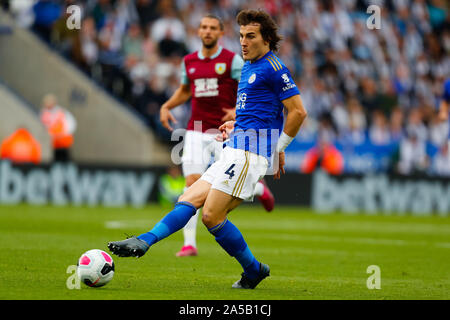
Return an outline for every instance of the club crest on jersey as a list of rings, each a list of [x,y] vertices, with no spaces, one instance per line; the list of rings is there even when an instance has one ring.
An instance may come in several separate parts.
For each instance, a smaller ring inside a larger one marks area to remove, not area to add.
[[[226,70],[226,63],[216,63],[215,66],[215,72],[220,75],[224,73]]]
[[[250,84],[254,82],[256,78],[256,74],[254,73],[249,77],[248,82]]]

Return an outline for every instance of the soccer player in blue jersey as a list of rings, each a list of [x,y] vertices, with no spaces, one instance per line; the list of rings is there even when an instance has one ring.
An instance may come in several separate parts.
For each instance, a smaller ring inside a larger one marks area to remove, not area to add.
[[[240,279],[233,284],[232,288],[254,289],[270,272],[269,266],[260,262],[254,257],[240,231],[228,218],[228,214],[244,200],[252,199],[254,186],[266,173],[273,156],[278,156],[279,160],[274,166],[274,178],[279,179],[284,170],[284,150],[296,135],[307,114],[301,100],[299,91],[284,63],[275,54],[281,37],[277,33],[277,26],[270,16],[262,10],[242,10],[237,17],[237,21],[240,26],[240,41],[242,48],[242,56],[245,61],[238,88],[238,95],[236,107],[236,121],[228,121],[219,128],[224,139],[228,139],[221,158],[216,162],[192,185],[180,197],[173,210],[169,213],[147,233],[121,241],[109,242],[108,247],[113,253],[120,256],[134,256],[139,257],[145,254],[150,246],[181,229],[195,213],[197,209],[203,206],[202,221],[222,248],[240,263],[244,271]],[[283,110],[287,111],[286,120],[283,119]]]

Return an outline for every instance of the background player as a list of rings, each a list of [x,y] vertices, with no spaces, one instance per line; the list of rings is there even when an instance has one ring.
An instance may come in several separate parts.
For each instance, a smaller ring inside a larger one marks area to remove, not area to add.
[[[220,158],[180,197],[173,210],[166,215],[152,230],[139,236],[108,243],[109,250],[120,256],[143,256],[150,246],[182,228],[195,213],[197,209],[203,206],[202,221],[222,248],[239,262],[244,270],[241,279],[233,284],[233,288],[253,289],[265,278],[269,276],[270,270],[267,265],[259,262],[253,255],[238,228],[228,220],[227,215],[244,200],[252,198],[254,187],[259,179],[266,174],[272,153],[278,153],[279,159],[275,178],[279,178],[284,171],[284,150],[296,135],[307,114],[303,106],[299,91],[286,67],[274,54],[281,38],[277,33],[277,27],[273,20],[263,11],[245,10],[238,13],[237,20],[240,26],[240,40],[244,59],[247,60],[243,68],[238,90],[239,101],[236,111],[236,122],[230,120],[220,127],[224,138],[228,138],[231,129],[230,139]],[[281,129],[284,129],[276,144],[272,143],[271,134],[276,134],[276,139]],[[287,116],[283,126],[283,109],[287,110]],[[254,138],[261,138],[262,133],[267,140]],[[241,98],[246,97],[244,106]]]
[[[170,121],[177,123],[170,110],[186,102],[192,97],[192,114],[187,126],[183,150],[182,163],[183,173],[186,179],[186,187],[191,186],[206,171],[212,154],[217,161],[223,148],[223,144],[215,140],[216,134],[206,132],[211,129],[216,129],[226,121],[235,119],[235,110],[237,86],[240,78],[243,61],[240,56],[220,46],[217,42],[223,34],[223,23],[219,18],[213,15],[207,15],[202,18],[198,31],[198,35],[202,42],[202,49],[184,57],[182,67],[181,84],[168,101],[162,105],[160,112],[160,120],[164,127],[171,131]],[[197,255],[196,236],[196,229],[198,218],[198,211],[183,228],[184,244],[176,256],[186,256]],[[259,199],[267,211],[271,211],[274,206],[274,199],[272,194],[264,183],[258,182],[256,186],[254,195]]]

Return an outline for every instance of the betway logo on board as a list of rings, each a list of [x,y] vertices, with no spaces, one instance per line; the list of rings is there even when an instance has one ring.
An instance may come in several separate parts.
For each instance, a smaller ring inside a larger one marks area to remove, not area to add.
[[[56,164],[47,169],[38,167],[25,171],[12,166],[8,161],[0,162],[0,203],[15,204],[22,202],[33,204],[47,204],[64,205],[68,204],[77,205],[99,205],[115,207],[128,205],[137,206],[142,206],[146,204],[150,193],[154,186],[156,178],[155,174],[148,172],[141,174],[132,171],[104,170],[81,170],[73,164]]]
[[[323,172],[316,172],[313,177],[312,196],[312,204],[314,208],[320,212],[328,212],[338,210],[349,213],[356,212],[365,212],[369,214],[376,214],[378,213],[402,215],[408,213],[415,215],[430,215],[435,213],[441,216],[450,216],[450,182],[441,180],[412,179],[404,180],[390,180],[387,175],[368,175],[358,179],[346,177],[341,179],[327,175]]]

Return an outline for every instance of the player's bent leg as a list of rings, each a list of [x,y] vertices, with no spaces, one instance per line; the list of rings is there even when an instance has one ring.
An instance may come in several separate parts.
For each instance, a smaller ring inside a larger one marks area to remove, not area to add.
[[[109,242],[108,247],[112,253],[120,256],[127,257],[134,256],[139,257],[145,254],[150,247],[157,242],[167,237],[182,228],[196,212],[198,207],[202,207],[210,188],[210,184],[200,180],[195,183],[180,197],[173,210],[170,212],[148,232],[122,241]]]
[[[188,202],[197,208],[202,208],[205,203],[206,199],[211,188],[211,183],[201,179],[199,179],[186,190],[178,199],[179,202]]]
[[[257,184],[256,183],[254,194],[261,203],[267,212],[271,212],[274,208],[275,203],[275,199],[272,193],[268,187],[263,177]]]
[[[227,219],[227,214],[241,203],[244,200],[229,195],[222,191],[215,189],[211,189],[206,200],[202,213],[202,221],[219,244],[228,254],[236,259],[240,263],[244,270],[241,280],[233,285],[234,289],[238,287],[248,289],[253,289],[260,282],[269,275],[268,266],[260,263],[253,255],[238,228]]]
[[[222,191],[215,189],[211,189],[206,198],[202,212],[202,221],[207,228],[209,229],[223,222],[227,218],[227,214],[239,205],[243,200],[239,198],[234,197]]]

